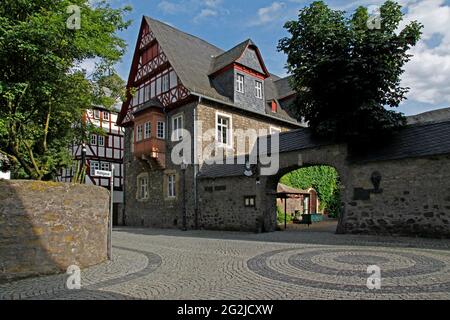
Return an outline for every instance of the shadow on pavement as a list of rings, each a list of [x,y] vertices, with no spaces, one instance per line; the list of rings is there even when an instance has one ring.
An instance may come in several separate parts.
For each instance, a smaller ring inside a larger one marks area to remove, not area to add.
[[[450,240],[444,240],[421,238],[416,238],[368,235],[343,235],[330,232],[316,231],[311,230],[307,232],[291,230],[268,233],[259,233],[218,231],[196,230],[183,231],[175,229],[149,229],[126,227],[120,227],[113,229],[117,236],[122,233],[140,235],[145,235],[151,237],[166,237],[185,238],[208,239],[243,241],[250,241],[289,244],[321,245],[334,246],[347,246],[352,245],[365,246],[390,247],[419,248],[445,250],[450,249]],[[116,241],[115,245],[119,244]]]

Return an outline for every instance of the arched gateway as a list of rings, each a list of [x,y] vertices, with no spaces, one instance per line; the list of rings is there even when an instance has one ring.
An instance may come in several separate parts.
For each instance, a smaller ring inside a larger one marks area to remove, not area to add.
[[[276,191],[278,182],[283,175],[298,168],[317,165],[326,165],[334,167],[340,175],[342,208],[337,233],[390,234],[435,237],[450,237],[450,120],[437,123],[430,123],[408,126],[383,145],[370,147],[364,155],[349,153],[346,145],[315,140],[311,137],[308,128],[280,134],[279,169],[275,174],[266,176],[261,174],[262,165],[255,166],[252,176],[245,175],[246,165],[218,165],[204,166],[199,177],[199,204],[198,221],[200,227],[212,229],[274,231],[276,227]]]

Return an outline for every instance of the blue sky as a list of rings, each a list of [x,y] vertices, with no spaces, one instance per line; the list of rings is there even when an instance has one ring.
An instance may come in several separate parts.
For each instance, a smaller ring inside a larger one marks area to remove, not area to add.
[[[140,0],[111,0],[112,6],[130,5],[134,8],[128,18],[133,20],[132,26],[120,35],[129,43],[128,52],[117,66],[118,72],[124,79],[128,79],[128,73],[141,19],[144,14],[169,24],[188,33],[195,35],[223,49],[229,49],[250,37],[260,48],[267,66],[271,72],[282,76],[286,74],[285,65],[286,57],[276,49],[278,40],[287,35],[283,27],[285,21],[296,18],[298,10],[312,2],[300,0]],[[403,84],[412,88],[407,101],[399,109],[406,114],[415,114],[419,112],[450,106],[450,0],[399,0],[403,4],[407,20],[419,20],[425,24],[425,31],[422,42],[413,51],[415,56],[406,68]],[[362,4],[374,8],[384,1],[378,0],[331,0],[325,2],[334,8],[349,11]]]

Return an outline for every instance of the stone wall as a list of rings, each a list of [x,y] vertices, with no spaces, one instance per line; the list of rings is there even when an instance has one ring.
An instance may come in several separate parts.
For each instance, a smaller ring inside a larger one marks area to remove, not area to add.
[[[368,234],[440,238],[450,238],[450,155],[361,163],[352,163],[347,161],[347,151],[345,146],[337,145],[282,154],[280,160],[280,170],[277,175],[264,177],[225,177],[213,179],[201,179],[199,183],[201,228],[213,229],[251,231],[274,231],[276,226],[276,186],[282,175],[299,168],[314,165],[329,165],[335,167],[339,173],[341,184],[341,201],[342,213],[339,220],[337,233]],[[244,196],[256,196],[256,208],[245,208],[244,203]],[[379,186],[374,185],[373,175],[381,177]]]
[[[413,159],[406,159],[391,161],[377,162],[350,166],[349,179],[352,187],[347,189],[346,210],[343,222],[343,231],[347,233],[384,234],[441,238],[450,238],[450,155]],[[378,172],[381,177],[381,182],[378,190],[374,189],[371,179],[373,172]]]
[[[199,213],[199,227],[204,229],[215,230],[252,231],[261,231],[264,209],[260,200],[261,198],[257,196],[259,188],[254,179],[243,177],[229,177],[231,178],[208,179],[200,180],[199,201],[200,208]],[[244,200],[246,196],[255,196],[257,200],[254,207],[245,207]]]
[[[109,206],[109,194],[106,189],[92,186],[30,181],[0,180],[0,282],[27,277],[61,272],[65,272],[70,265],[76,265],[82,268],[98,264],[107,260],[107,246]]]
[[[213,103],[208,103],[204,101],[198,105],[198,120],[203,122],[202,123],[203,130],[212,129],[216,128],[216,114],[218,113],[227,115],[232,117],[233,135],[234,135],[233,146],[229,151],[228,156],[237,156],[247,154],[253,149],[254,145],[241,133],[239,133],[238,129],[245,130],[254,129],[258,135],[260,130],[265,130],[266,134],[270,134],[270,128],[273,127],[280,129],[284,132],[295,129],[295,127],[279,121],[248,114],[242,112],[225,106]],[[246,142],[245,150],[238,150],[237,145],[238,138]],[[214,138],[209,141],[203,141],[203,147],[205,147],[209,144],[214,142]],[[199,154],[200,163],[203,163],[205,159]],[[198,145],[200,145],[200,140],[198,140]]]

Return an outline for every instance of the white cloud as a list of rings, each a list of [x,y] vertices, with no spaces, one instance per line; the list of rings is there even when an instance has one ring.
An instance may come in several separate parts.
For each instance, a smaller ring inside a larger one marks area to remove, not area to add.
[[[411,49],[412,59],[406,66],[406,71],[403,78],[403,85],[407,86],[411,88],[408,99],[424,103],[431,103],[437,105],[450,104],[450,5],[445,5],[445,0],[426,0],[424,1],[417,1],[407,6],[406,22],[416,20],[424,24],[422,40],[418,45]],[[438,39],[436,43],[430,43],[426,40],[431,40],[435,37]]]
[[[203,0],[205,6],[215,8],[221,5],[223,1],[221,0]]]
[[[228,10],[222,6],[223,0],[197,0],[199,5],[200,5],[200,11],[194,18],[194,22],[197,23],[201,22],[204,19],[213,17],[217,17],[220,15],[224,15],[229,14],[229,10]]]
[[[258,10],[257,13],[258,18],[250,23],[251,26],[258,26],[265,25],[274,21],[280,20],[282,18],[286,15],[286,3],[282,2],[273,2],[270,6],[266,7],[263,7]]]
[[[201,19],[205,18],[218,16],[218,11],[212,9],[206,8],[207,9],[202,9],[198,15],[194,18],[194,22],[198,23]]]
[[[187,9],[184,2],[177,3],[166,1],[161,1],[158,5],[158,9],[162,11],[166,14],[177,14],[183,12],[185,12]]]

